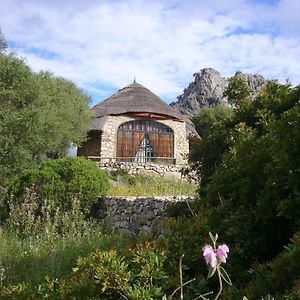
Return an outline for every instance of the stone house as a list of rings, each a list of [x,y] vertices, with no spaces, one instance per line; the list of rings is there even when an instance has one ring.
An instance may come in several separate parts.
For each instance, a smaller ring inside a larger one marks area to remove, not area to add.
[[[84,156],[104,162],[112,161],[125,162],[148,163],[148,162],[174,164],[185,164],[187,161],[187,156],[189,152],[189,143],[200,139],[191,120],[168,105],[152,92],[134,80],[133,83],[121,89],[109,98],[96,105],[91,109],[94,116],[91,123],[91,127],[88,133],[88,139],[78,149],[78,156]]]

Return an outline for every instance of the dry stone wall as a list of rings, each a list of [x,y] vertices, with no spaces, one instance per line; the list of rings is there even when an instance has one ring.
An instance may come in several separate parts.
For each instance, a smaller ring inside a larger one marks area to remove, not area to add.
[[[190,202],[194,201],[194,198],[189,196],[166,196],[164,197],[109,197],[101,198],[96,209],[95,214],[97,219],[103,220],[107,227],[125,233],[136,235],[144,233],[157,236],[163,234],[164,229],[167,218],[165,215],[166,208],[171,205],[178,202]]]
[[[115,171],[122,170],[128,172],[128,174],[135,175],[139,174],[140,175],[156,175],[161,176],[172,179],[194,179],[194,173],[195,172],[191,171],[183,177],[183,171],[182,173],[183,168],[187,168],[187,166],[170,165],[166,165],[150,163],[141,163],[119,162],[113,161],[109,162],[102,161],[97,163],[98,167],[110,174]]]

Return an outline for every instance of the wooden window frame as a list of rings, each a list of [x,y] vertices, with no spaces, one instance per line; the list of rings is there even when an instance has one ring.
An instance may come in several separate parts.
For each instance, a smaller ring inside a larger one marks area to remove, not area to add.
[[[143,139],[145,135],[149,135],[152,146],[157,153],[150,158],[144,157],[147,162],[161,161],[165,163],[175,163],[174,154],[174,133],[173,129],[166,125],[162,123],[153,120],[145,119],[138,119],[136,120],[132,120],[121,124],[118,129],[117,134],[117,160],[122,161],[134,161],[136,157],[136,152],[138,148],[136,143],[140,144]],[[129,154],[128,149],[127,141],[131,143],[131,149]],[[162,146],[165,150],[165,153],[162,152]],[[124,142],[126,135],[128,140]],[[166,142],[167,144],[169,139],[169,144],[166,148]],[[125,143],[126,149],[122,149]]]

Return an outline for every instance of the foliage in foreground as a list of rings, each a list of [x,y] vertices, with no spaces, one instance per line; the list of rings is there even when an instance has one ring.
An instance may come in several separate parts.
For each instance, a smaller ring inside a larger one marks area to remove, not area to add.
[[[33,280],[21,281],[14,284],[5,284],[2,286],[1,293],[3,299],[34,299],[39,298],[62,299],[119,299],[123,298],[132,300],[173,299],[177,298],[176,294],[180,294],[180,298],[189,299],[204,299],[209,300],[208,295],[213,295],[213,292],[203,293],[195,297],[186,296],[186,286],[196,279],[185,281],[183,277],[183,273],[182,255],[179,261],[178,287],[167,297],[166,293],[168,286],[165,281],[170,275],[165,272],[165,263],[167,258],[161,246],[154,242],[137,243],[134,247],[128,249],[124,256],[117,249],[102,250],[98,249],[84,257],[78,257],[76,264],[69,273],[59,277],[52,277],[47,274],[44,279],[38,282],[33,282]],[[213,248],[207,244],[203,250],[203,255],[207,263],[211,265],[209,277],[212,277],[217,270],[219,280],[219,291],[214,297],[215,300],[219,298],[223,288],[223,281],[231,284],[229,276],[221,264],[225,263],[228,256],[229,248],[225,245],[216,245],[217,235],[215,236]],[[213,257],[215,257],[215,263],[211,262]]]
[[[46,297],[48,292],[48,287],[53,285],[57,278],[62,280],[69,275],[71,269],[76,263],[78,256],[85,256],[97,249],[105,251],[112,248],[120,249],[121,254],[128,247],[132,246],[132,239],[129,237],[122,237],[114,233],[106,234],[99,224],[87,219],[83,212],[78,199],[74,198],[69,200],[70,207],[65,211],[59,206],[52,206],[46,200],[40,203],[39,215],[36,212],[36,200],[35,195],[27,195],[27,200],[21,209],[15,208],[11,210],[5,225],[1,230],[0,235],[0,276],[2,299],[6,297],[9,299],[34,299]]]
[[[274,295],[275,299],[282,299],[284,297],[289,300],[295,300],[300,299],[300,231],[294,235],[289,244],[285,247],[284,251],[277,256],[272,261],[264,263],[260,265],[252,271],[253,279],[242,288],[237,294],[244,294],[248,295],[249,299],[256,299],[263,295],[270,294]]]
[[[300,145],[300,87],[292,88],[289,84],[281,85],[275,82],[269,82],[259,96],[252,101],[245,99],[239,99],[232,115],[212,125],[203,137],[202,143],[195,153],[198,157],[198,170],[201,180],[199,191],[201,200],[195,214],[200,218],[206,218],[208,230],[219,233],[231,247],[233,258],[229,267],[235,287],[241,289],[253,280],[255,272],[248,273],[250,269],[260,268],[260,264],[265,265],[279,258],[285,246],[300,228],[300,157],[299,153]],[[286,291],[282,291],[280,283],[274,280],[272,289],[275,294],[282,298],[286,295]],[[287,276],[282,280],[290,283],[300,278],[299,270],[292,273],[292,280]],[[261,293],[268,291],[267,285]],[[255,297],[264,295],[258,292]],[[287,273],[281,269],[282,275]]]

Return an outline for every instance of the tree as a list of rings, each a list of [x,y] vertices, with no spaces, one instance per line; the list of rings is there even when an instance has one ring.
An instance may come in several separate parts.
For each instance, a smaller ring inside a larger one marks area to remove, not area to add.
[[[233,109],[230,107],[221,104],[211,107],[204,107],[197,116],[192,117],[192,120],[198,133],[202,137],[208,134],[209,134],[210,129],[217,123],[231,116]]]
[[[234,245],[233,254],[238,261],[237,265],[250,267],[252,265],[270,260],[280,253],[283,247],[299,228],[300,210],[300,199],[299,195],[300,185],[300,175],[299,170],[300,158],[299,154],[300,144],[299,126],[300,118],[300,87],[293,88],[289,85],[281,85],[275,82],[269,82],[263,92],[252,102],[244,102],[235,109],[232,117],[224,122],[217,125],[203,141],[206,151],[201,152],[201,181],[200,192],[202,197],[200,211],[210,210],[209,227],[223,236],[228,243]],[[208,154],[221,142],[220,152],[216,155]],[[244,277],[239,273],[240,278]]]
[[[7,48],[7,43],[3,35],[1,28],[0,29],[0,54],[4,52]]]
[[[229,77],[229,82],[228,86],[224,92],[223,95],[224,97],[228,97],[228,102],[231,104],[235,105],[239,104],[239,102],[246,99],[250,96],[251,92],[251,90],[248,84],[245,80],[245,79],[240,76],[234,76],[230,78]]]
[[[215,130],[219,123],[231,118],[233,111],[234,110],[230,107],[221,104],[213,107],[206,107],[202,109],[200,113],[192,118],[194,124],[197,131],[202,138],[202,141],[199,143],[192,144],[189,158],[191,162],[198,162],[203,165],[210,165],[209,161],[212,159],[215,160],[217,154],[222,152],[224,141],[222,136],[214,141],[219,141],[214,144],[209,144],[209,148],[207,141],[210,140],[208,136],[218,134],[221,132]]]
[[[37,74],[32,72],[28,66],[22,60],[11,54],[7,55],[0,55],[0,166],[2,173],[0,176],[3,178],[17,173],[26,168],[34,167],[50,155],[54,154],[59,157],[64,156],[72,143],[79,144],[84,140],[88,129],[90,117],[89,106],[89,98],[72,83],[64,79],[55,77],[49,73],[44,72]]]

